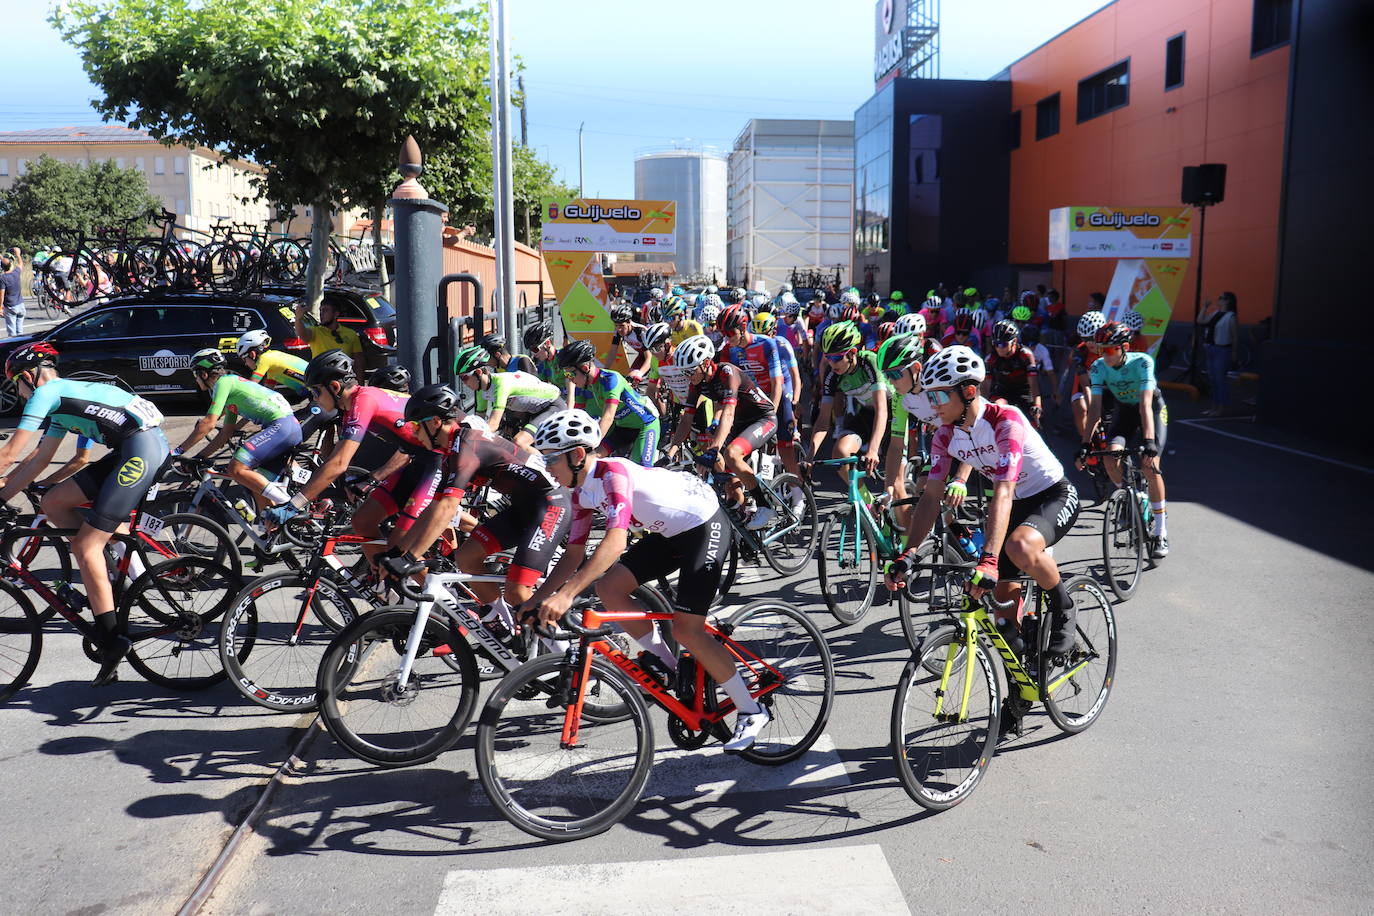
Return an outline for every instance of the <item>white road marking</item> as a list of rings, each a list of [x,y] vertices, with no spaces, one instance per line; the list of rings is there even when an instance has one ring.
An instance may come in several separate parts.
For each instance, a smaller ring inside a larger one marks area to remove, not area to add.
[[[1332,464],[1366,474],[1374,475],[1374,469],[1342,461],[1321,455],[1213,428],[1198,420],[1181,420],[1177,423],[1242,441],[1298,455],[1304,457]]]
[[[906,916],[910,913],[901,890],[879,845],[848,846],[651,861],[455,871],[448,872],[435,916],[461,916],[480,912],[484,916],[526,916],[533,912],[572,912],[602,916],[635,916],[655,912],[703,913],[720,911],[765,912],[779,916],[823,914]]]

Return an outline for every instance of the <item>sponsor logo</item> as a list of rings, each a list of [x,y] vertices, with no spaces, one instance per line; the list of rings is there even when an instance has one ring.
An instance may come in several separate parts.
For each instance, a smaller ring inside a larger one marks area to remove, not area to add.
[[[1142,214],[1128,215],[1118,212],[1106,214],[1098,212],[1094,212],[1088,216],[1088,225],[1095,227],[1104,227],[1119,228],[1139,226],[1144,227],[1155,227],[1160,225],[1161,221],[1160,216],[1153,214]]]
[[[599,204],[584,205],[570,204],[563,208],[563,220],[588,220],[594,223],[604,220],[637,220],[642,218],[642,211],[637,208],[624,206],[604,208]]]
[[[1163,242],[1158,246],[1162,250],[1173,250],[1173,242]]]
[[[1078,211],[1075,215],[1075,227],[1082,228],[1085,224],[1085,215],[1082,211]]]
[[[875,79],[880,79],[900,64],[904,51],[904,29],[897,29],[878,49],[875,55],[874,66]]]
[[[87,416],[108,420],[115,422],[121,422],[126,419],[126,415],[124,411],[119,409],[111,408],[96,404],[91,404],[86,406],[83,413]]]
[[[163,376],[171,376],[176,370],[190,369],[190,355],[178,355],[167,349],[160,349],[150,356],[139,356],[139,368],[143,371],[151,371]]]
[[[548,209],[548,215],[551,220],[556,220],[559,216],[559,207],[557,203],[550,203]]]
[[[138,456],[132,456],[117,470],[117,483],[123,487],[131,487],[141,480],[146,471],[146,465],[143,458]]]
[[[653,237],[643,237],[642,242],[646,245],[657,245],[657,239]]]
[[[570,320],[575,323],[590,324],[593,322],[594,318],[591,314],[584,313],[582,314],[575,314],[570,316]]]

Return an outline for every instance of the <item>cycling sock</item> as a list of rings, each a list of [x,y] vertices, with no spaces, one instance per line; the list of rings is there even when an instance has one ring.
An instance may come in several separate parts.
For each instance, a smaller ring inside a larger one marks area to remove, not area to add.
[[[262,495],[270,501],[274,506],[278,506],[288,502],[290,499],[290,495],[282,484],[278,482],[273,482],[266,485],[262,491]]]
[[[1060,581],[1052,588],[1045,590],[1049,605],[1052,610],[1058,611],[1072,606],[1072,601],[1066,588],[1062,577]]]
[[[106,614],[95,615],[94,624],[96,632],[95,642],[107,645],[117,633],[117,615],[114,611]]]
[[[741,675],[737,672],[721,686],[734,703],[737,709],[741,714],[750,715],[758,713],[762,708],[752,696]]]
[[[648,635],[641,639],[637,640],[644,648],[664,663],[670,671],[676,671],[678,667],[678,657],[663,639],[658,626],[655,624]]]
[[[1152,536],[1157,537],[1162,537],[1167,535],[1167,514],[1164,500],[1157,503],[1151,503],[1151,508],[1153,516],[1152,532]]]

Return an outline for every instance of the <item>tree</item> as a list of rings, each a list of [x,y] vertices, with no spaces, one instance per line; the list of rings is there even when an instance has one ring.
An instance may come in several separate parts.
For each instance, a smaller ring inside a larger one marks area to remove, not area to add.
[[[375,206],[381,193],[396,183],[396,153],[406,135],[414,135],[422,150],[471,149],[488,133],[485,16],[480,7],[456,8],[447,0],[122,0],[77,0],[54,8],[50,21],[81,54],[86,72],[104,96],[95,106],[105,119],[123,121],[160,139],[219,150],[228,156],[256,161],[268,170],[254,182],[259,197],[283,204],[313,206],[311,266],[307,276],[307,298],[313,308],[319,304],[330,213],[338,206]],[[472,167],[460,160],[451,164],[454,175],[466,179]]]
[[[135,234],[146,227],[152,215],[160,211],[162,202],[148,192],[145,175],[137,169],[122,169],[109,160],[89,164],[71,164],[43,155],[29,163],[26,173],[18,178],[8,190],[0,193],[0,236],[5,248],[15,244],[27,252],[44,245],[69,242],[69,234],[78,230],[89,235],[98,227],[110,225],[127,219],[142,220],[134,225]]]

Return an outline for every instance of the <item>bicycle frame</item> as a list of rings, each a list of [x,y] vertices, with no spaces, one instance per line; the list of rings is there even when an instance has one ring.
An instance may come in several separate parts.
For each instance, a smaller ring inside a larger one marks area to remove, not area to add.
[[[463,585],[469,582],[504,584],[506,576],[430,572],[426,578],[415,623],[411,626],[396,682],[400,690],[406,689],[428,620],[436,607],[455,627],[462,636],[476,639],[508,672],[523,662],[484,626],[472,607],[465,605],[448,588],[452,585]]]
[[[869,503],[861,497],[860,484],[865,474],[857,468],[857,457],[852,456],[844,459],[828,459],[816,464],[849,465],[847,502],[855,509],[856,524],[850,529],[846,522],[846,529],[843,534],[851,538],[853,546],[853,561],[856,567],[861,563],[860,550],[862,541],[859,528],[864,528],[872,535],[877,543],[880,556],[890,557],[897,554],[896,546],[873,516]],[[842,551],[848,548],[842,547]]]

